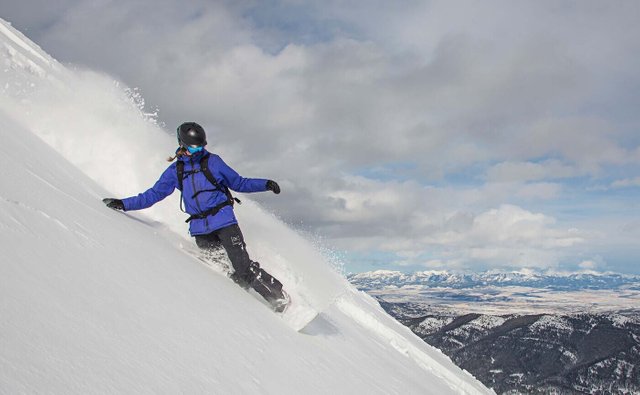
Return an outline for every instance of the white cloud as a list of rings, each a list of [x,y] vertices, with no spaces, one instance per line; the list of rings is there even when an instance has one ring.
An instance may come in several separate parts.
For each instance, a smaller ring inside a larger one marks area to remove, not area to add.
[[[577,172],[582,173],[596,175],[601,172],[604,165],[621,165],[635,162],[632,150],[624,147],[616,141],[614,125],[604,119],[585,116],[586,117],[542,118],[532,124],[530,129],[522,142],[521,153],[531,157],[542,156],[550,154],[560,155],[565,161],[576,164]]]
[[[588,236],[585,232],[574,229],[564,229],[557,226],[555,219],[540,213],[533,213],[516,206],[508,205],[503,205],[498,208],[489,210],[475,216],[466,228],[460,228],[455,232],[448,231],[438,232],[425,240],[431,244],[439,246],[449,251],[455,251],[468,265],[474,261],[490,262],[491,266],[550,267],[559,263],[559,259],[563,254],[563,249],[575,246],[585,242]]]
[[[514,205],[503,205],[477,214],[465,212],[454,212],[446,216],[435,214],[431,217],[425,216],[419,224],[411,224],[420,228],[421,232],[407,229],[404,233],[371,239],[360,237],[359,246],[364,249],[374,249],[396,253],[401,258],[402,265],[416,264],[425,251],[440,257],[423,260],[428,267],[436,267],[443,262],[460,267],[472,267],[475,262],[504,267],[536,267],[543,268],[554,267],[560,263],[569,250],[583,244],[593,236],[581,230],[559,226],[555,219],[541,213],[534,213]],[[348,244],[353,245],[353,239]]]
[[[563,230],[553,228],[557,220],[541,213],[533,213],[516,206],[504,205],[498,208],[487,211],[475,217],[467,239],[475,241],[475,245],[480,246],[488,244],[498,244],[512,246],[532,246],[544,248],[567,247],[584,241],[575,230]]]
[[[595,262],[591,260],[587,260],[580,262],[578,266],[582,269],[587,270],[595,270],[597,269],[599,265]]]

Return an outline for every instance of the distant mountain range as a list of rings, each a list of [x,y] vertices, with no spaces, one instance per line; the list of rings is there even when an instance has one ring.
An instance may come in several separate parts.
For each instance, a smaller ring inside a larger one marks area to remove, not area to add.
[[[349,280],[361,290],[379,290],[386,287],[405,287],[410,286],[443,287],[453,289],[464,289],[482,287],[504,287],[515,286],[545,289],[559,291],[623,289],[640,290],[640,276],[611,273],[586,272],[563,274],[556,274],[538,273],[529,271],[517,272],[501,272],[459,273],[444,271],[425,271],[408,274],[397,271],[380,270],[368,272],[347,275]]]

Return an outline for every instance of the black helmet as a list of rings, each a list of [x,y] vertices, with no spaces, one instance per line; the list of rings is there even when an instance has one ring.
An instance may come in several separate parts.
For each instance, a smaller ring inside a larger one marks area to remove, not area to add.
[[[202,126],[194,122],[186,122],[177,127],[177,137],[179,145],[182,147],[194,146],[195,147],[204,146],[207,144],[205,131]]]

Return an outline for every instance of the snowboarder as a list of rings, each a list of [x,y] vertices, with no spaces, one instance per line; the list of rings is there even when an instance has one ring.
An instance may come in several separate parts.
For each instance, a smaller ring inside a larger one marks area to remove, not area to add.
[[[108,207],[116,210],[129,211],[148,208],[171,194],[176,189],[181,191],[181,209],[184,202],[184,212],[191,215],[186,221],[190,226],[189,230],[199,248],[211,253],[224,248],[234,269],[231,278],[244,289],[252,288],[271,304],[275,311],[282,312],[289,302],[280,282],[260,267],[259,263],[251,260],[247,252],[244,239],[233,210],[234,202],[240,202],[230,194],[229,189],[239,192],[260,192],[269,190],[276,194],[280,194],[280,187],[275,181],[266,179],[244,178],[224,162],[218,155],[208,152],[205,148],[207,144],[205,131],[202,126],[194,122],[185,122],[177,128],[177,137],[179,146],[174,156],[167,160],[173,162],[163,173],[155,185],[146,191],[135,196],[122,199],[108,198],[102,200]]]

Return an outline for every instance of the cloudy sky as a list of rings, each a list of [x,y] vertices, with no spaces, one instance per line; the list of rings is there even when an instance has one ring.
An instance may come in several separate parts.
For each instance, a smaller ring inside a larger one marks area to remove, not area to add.
[[[169,134],[184,120],[196,120],[208,130],[210,148],[245,176],[274,178],[284,191],[277,199],[253,196],[287,222],[321,239],[322,244],[339,252],[349,271],[380,269],[413,270],[440,269],[478,270],[532,268],[555,270],[590,270],[640,273],[640,112],[640,1],[361,1],[63,0],[0,0],[1,15],[63,64],[103,71],[141,92]]]

